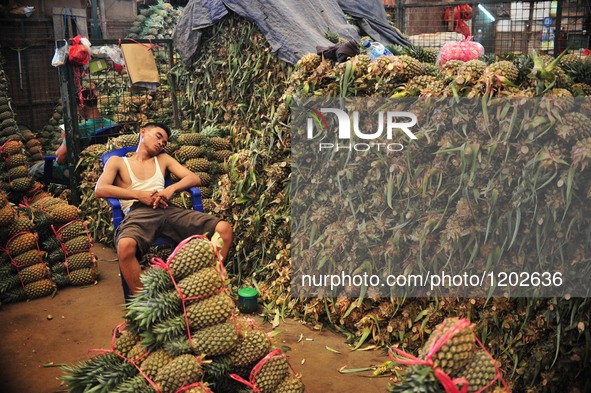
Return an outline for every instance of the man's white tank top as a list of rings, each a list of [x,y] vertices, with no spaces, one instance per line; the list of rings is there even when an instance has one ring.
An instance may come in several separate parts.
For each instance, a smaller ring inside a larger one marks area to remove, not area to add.
[[[128,170],[131,180],[131,184],[127,189],[136,190],[147,191],[156,190],[160,190],[164,189],[164,183],[165,185],[164,177],[160,168],[158,160],[156,156],[154,157],[156,170],[153,176],[147,179],[143,180],[137,178],[133,172],[129,163],[127,157],[122,157]],[[133,203],[139,201],[135,199],[129,200],[120,200],[122,210],[124,214],[127,214],[129,210]]]

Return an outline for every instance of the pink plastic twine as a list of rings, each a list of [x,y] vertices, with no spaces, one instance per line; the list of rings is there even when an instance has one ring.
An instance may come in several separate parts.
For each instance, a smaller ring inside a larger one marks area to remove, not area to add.
[[[440,348],[450,339],[463,329],[469,326],[470,322],[466,318],[462,318],[454,323],[434,344],[430,349],[423,360],[398,348],[390,347],[388,353],[390,358],[395,362],[406,365],[423,365],[433,368],[435,376],[441,383],[446,393],[466,393],[468,390],[468,381],[464,378],[459,378],[453,379],[441,369],[435,367],[433,357]],[[474,393],[481,393],[499,379],[508,393],[509,391],[508,386],[502,377],[495,361],[477,337],[475,337],[477,343],[480,347],[492,361],[496,372],[495,377],[484,387]],[[447,325],[448,321],[444,321],[433,334],[442,331]],[[457,386],[461,384],[463,385],[461,391]],[[393,355],[393,350],[398,356]]]

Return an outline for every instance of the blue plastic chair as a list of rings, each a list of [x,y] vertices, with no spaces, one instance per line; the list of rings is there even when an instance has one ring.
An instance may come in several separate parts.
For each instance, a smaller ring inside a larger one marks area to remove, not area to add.
[[[120,200],[115,198],[105,198],[111,207],[114,229],[116,230],[124,218],[124,215],[121,206]],[[135,152],[137,148],[136,146],[130,146],[117,149],[102,155],[101,160],[104,167],[109,159],[114,156],[125,157],[128,153]],[[203,212],[203,204],[200,190],[196,187],[191,187],[189,190],[192,200],[193,210]],[[169,238],[164,236],[158,236],[154,241],[154,246],[169,246],[173,247],[177,244]],[[131,296],[131,292],[122,274],[121,273],[121,278],[125,300],[128,301]],[[168,172],[165,177],[165,186],[171,185],[172,181]]]

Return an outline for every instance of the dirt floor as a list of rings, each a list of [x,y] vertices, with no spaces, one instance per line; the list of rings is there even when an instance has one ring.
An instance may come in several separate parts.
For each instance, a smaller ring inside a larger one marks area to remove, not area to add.
[[[91,350],[110,347],[112,329],[123,321],[123,300],[115,253],[111,248],[98,244],[92,249],[99,259],[100,281],[96,286],[81,288],[72,287],[61,289],[55,297],[47,297],[26,302],[0,306],[0,393],[50,393],[67,391],[58,378],[62,375],[59,365],[72,363],[87,359]],[[326,330],[318,331],[295,320],[285,320],[277,327],[273,340],[276,346],[283,346],[287,351],[292,367],[300,373],[309,393],[352,392],[386,392],[387,378],[365,378],[372,373],[340,374],[338,370],[343,367],[350,369],[379,364],[387,360],[384,350],[360,351],[352,352],[343,337]],[[256,323],[267,331],[273,330],[273,326],[256,316]]]

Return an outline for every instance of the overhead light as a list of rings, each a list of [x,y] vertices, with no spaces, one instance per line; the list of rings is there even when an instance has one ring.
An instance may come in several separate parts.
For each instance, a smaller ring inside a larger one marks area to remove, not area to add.
[[[495,18],[482,4],[478,4],[478,9],[486,15],[491,21],[491,22],[495,22],[496,19]]]

